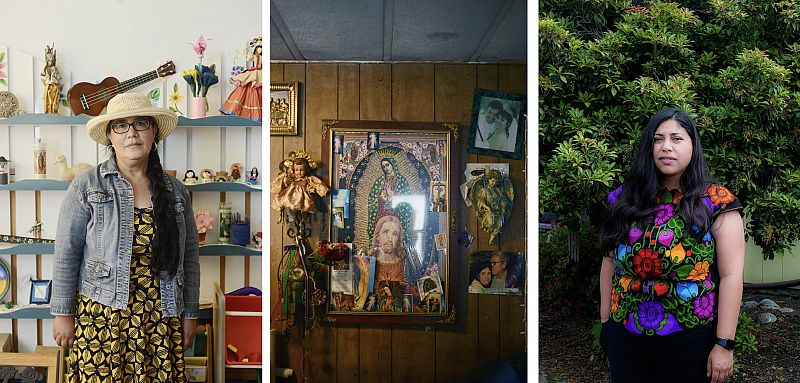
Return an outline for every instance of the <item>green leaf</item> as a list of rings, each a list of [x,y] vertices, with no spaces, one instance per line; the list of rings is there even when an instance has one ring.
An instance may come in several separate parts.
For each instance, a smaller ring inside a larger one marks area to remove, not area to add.
[[[173,91],[176,92],[180,91],[179,90],[179,88],[177,82],[176,82],[173,87]]]
[[[0,52],[0,62],[4,61],[6,53],[4,52]]]
[[[155,88],[149,92],[147,96],[151,99],[157,101],[159,100],[160,96],[160,90],[159,88]]]
[[[4,79],[0,79],[0,84],[2,84],[7,87],[8,85],[7,81]]]

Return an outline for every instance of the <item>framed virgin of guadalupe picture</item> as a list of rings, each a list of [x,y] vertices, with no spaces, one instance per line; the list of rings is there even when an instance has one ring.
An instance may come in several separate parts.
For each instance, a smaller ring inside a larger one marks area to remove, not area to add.
[[[458,156],[457,123],[390,122],[380,121],[327,121],[323,123],[323,160],[329,164],[329,178],[335,197],[330,197],[326,228],[329,241],[352,244],[352,258],[374,260],[374,271],[365,276],[361,269],[351,270],[352,280],[352,307],[342,306],[328,311],[327,320],[339,323],[383,323],[442,324],[455,323],[455,272],[458,241],[454,206],[458,206]],[[329,283],[327,291],[342,290],[342,280],[337,277]],[[357,263],[348,262],[351,268]]]

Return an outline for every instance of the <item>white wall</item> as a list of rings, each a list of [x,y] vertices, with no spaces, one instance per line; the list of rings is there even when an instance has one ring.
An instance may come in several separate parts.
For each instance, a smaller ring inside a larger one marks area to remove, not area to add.
[[[243,50],[253,37],[262,36],[262,0],[217,1],[201,0],[91,0],[69,1],[43,0],[32,1],[0,0],[0,12],[3,16],[0,25],[0,44],[32,56],[43,63],[45,46],[55,44],[57,51],[57,66],[62,72],[65,68],[75,73],[100,81],[107,77],[115,77],[121,81],[132,78],[156,68],[156,62],[169,58],[176,64],[178,71],[191,69],[199,61],[190,43],[195,43],[201,34],[208,40],[207,59],[219,54],[226,57],[221,63],[224,74],[229,74],[236,50]],[[239,54],[238,65],[244,65],[244,56]],[[37,64],[35,71],[38,75],[40,68]]]
[[[35,2],[0,0],[0,11],[4,16],[0,28],[0,52],[5,45],[7,52],[8,89],[18,97],[23,110],[29,113],[43,113],[43,88],[38,76],[44,64],[44,47],[55,43],[58,55],[57,66],[62,76],[63,94],[73,85],[83,81],[98,82],[108,76],[123,81],[155,69],[158,62],[170,57],[178,73],[164,81],[154,81],[131,91],[145,94],[156,87],[161,90],[160,106],[167,107],[167,96],[176,82],[185,98],[181,110],[187,115],[188,87],[179,72],[193,68],[198,59],[191,45],[202,34],[208,40],[203,65],[217,64],[220,81],[209,93],[210,115],[219,115],[216,110],[234,88],[228,81],[231,65],[245,65],[243,53],[234,61],[237,50],[242,51],[253,37],[262,36],[262,4],[260,0],[245,0],[236,2],[128,0],[82,0],[78,2],[44,0]],[[177,169],[179,179],[187,168],[198,171],[204,167],[227,170],[233,162],[242,162],[247,169],[255,165],[266,176],[262,164],[262,127],[254,122],[252,127],[178,128],[164,143],[161,153],[165,169]],[[11,180],[32,179],[32,142],[36,130],[48,141],[48,179],[59,179],[58,168],[50,165],[58,154],[66,154],[69,167],[79,161],[94,165],[106,159],[104,149],[89,139],[83,126],[50,126],[10,125],[0,123],[0,155],[12,160],[16,174]],[[37,207],[35,191],[0,191],[0,234],[10,234],[13,226],[17,235],[22,235],[35,221],[37,208],[41,213],[45,238],[54,238],[58,211],[64,191],[43,191]],[[201,300],[212,301],[212,281],[224,279],[226,292],[241,287],[246,273],[252,286],[262,288],[261,257],[250,257],[248,270],[243,257],[201,257]],[[17,282],[16,304],[27,304],[29,288],[22,279],[27,276],[52,279],[52,255],[15,255]],[[43,345],[54,345],[51,334],[52,320],[18,320],[14,332],[20,352],[33,352],[39,336]],[[193,196],[194,210],[211,210],[212,216],[217,215],[220,193],[194,192]],[[250,194],[251,230],[261,229],[262,195],[254,192]],[[244,211],[245,193],[228,192],[226,198],[239,211]],[[1,319],[0,332],[13,332],[12,319]],[[60,115],[72,115],[68,109],[61,107]],[[217,242],[214,234],[207,238],[208,244]],[[41,272],[37,272],[37,257],[40,257]],[[10,267],[12,256],[3,256]],[[13,199],[15,203],[14,209],[9,208]],[[224,263],[224,274],[219,268]]]

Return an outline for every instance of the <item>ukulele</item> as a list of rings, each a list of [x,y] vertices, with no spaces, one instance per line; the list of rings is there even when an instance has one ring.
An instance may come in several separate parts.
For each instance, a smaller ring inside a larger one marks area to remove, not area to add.
[[[111,98],[119,94],[161,77],[166,77],[175,74],[175,65],[171,60],[154,70],[120,83],[115,77],[108,77],[98,84],[92,84],[87,82],[83,82],[76,84],[68,91],[67,98],[69,106],[75,115],[85,114],[91,116],[98,116],[106,106]]]

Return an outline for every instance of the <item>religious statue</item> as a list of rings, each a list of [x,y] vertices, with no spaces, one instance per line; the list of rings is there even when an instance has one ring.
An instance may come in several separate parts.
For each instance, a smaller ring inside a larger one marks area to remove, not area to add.
[[[292,153],[282,164],[283,171],[270,183],[270,190],[275,196],[270,206],[274,209],[283,212],[284,208],[288,208],[290,214],[294,215],[297,210],[308,213],[317,213],[317,209],[314,194],[324,196],[331,190],[322,180],[315,176],[309,174],[311,170],[316,169],[318,165],[303,149]]]
[[[513,205],[514,194],[513,187],[510,180],[502,175],[500,171],[494,169],[489,171],[476,181],[473,185],[470,191],[470,197],[472,205],[479,222],[481,229],[490,235],[489,243],[494,244],[498,236],[502,231],[506,221],[509,219]]]
[[[44,98],[45,113],[50,114],[59,115],[60,83],[61,77],[56,65],[56,51],[54,47],[47,46],[45,50],[46,64],[40,75],[44,78],[45,89]]]

